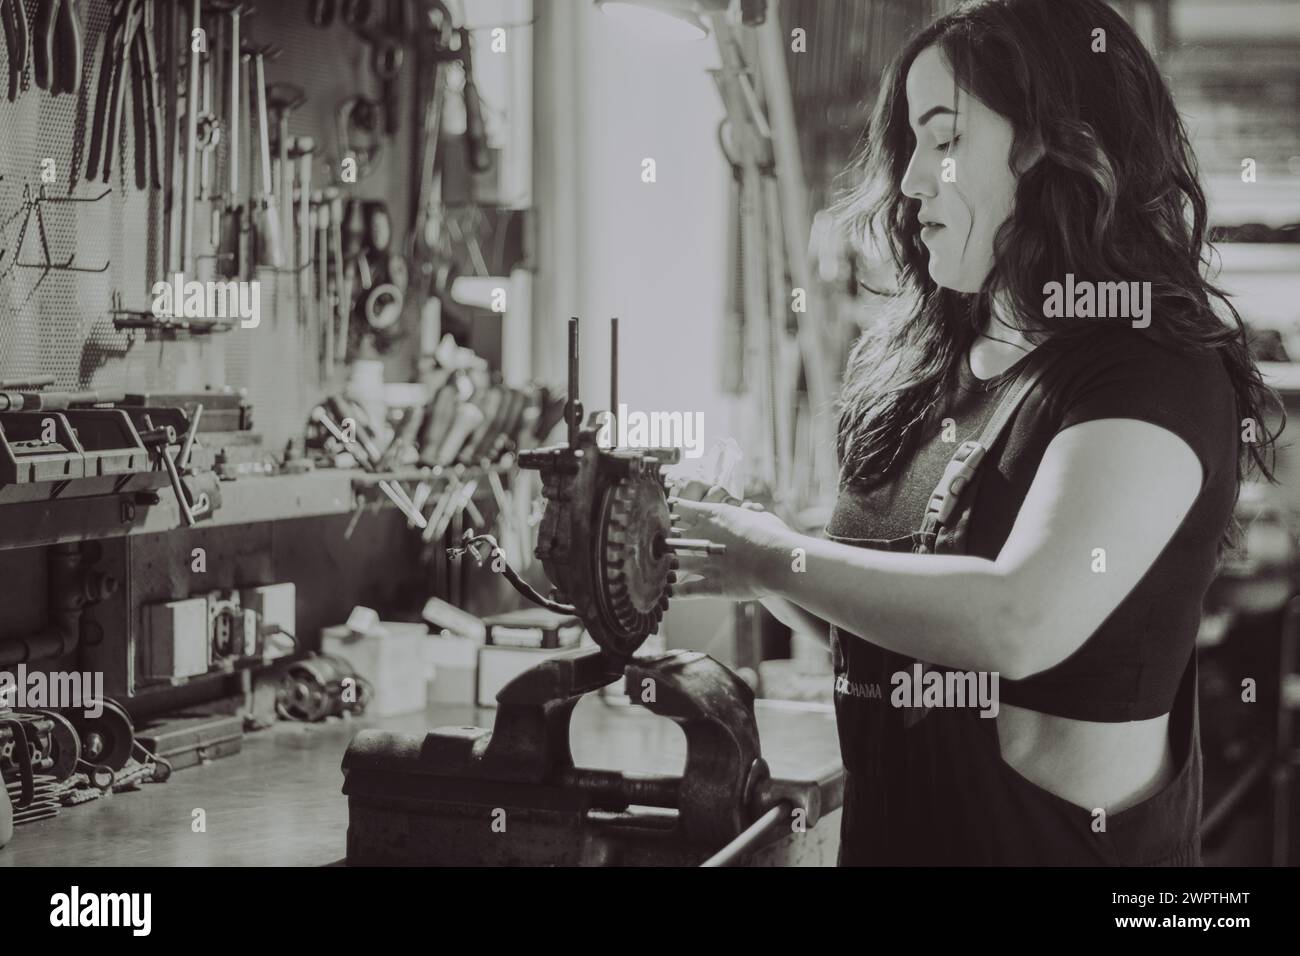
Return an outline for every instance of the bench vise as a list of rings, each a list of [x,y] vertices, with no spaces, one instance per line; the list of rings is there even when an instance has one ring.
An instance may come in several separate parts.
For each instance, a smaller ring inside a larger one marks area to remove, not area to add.
[[[349,748],[343,764],[349,806],[348,863],[363,865],[698,865],[772,811],[774,821],[744,841],[754,847],[783,825],[788,833],[813,827],[822,813],[821,789],[814,781],[773,781],[760,749],[751,689],[720,663],[698,652],[676,651],[623,664],[598,649],[581,649],[553,657],[517,677],[500,692],[495,728],[441,727],[421,736],[374,730],[362,731]],[[623,677],[632,699],[682,727],[688,745],[684,772],[680,777],[639,775],[576,767],[569,746],[570,717],[580,697]]]
[[[752,690],[726,667],[702,653],[678,651],[658,656],[633,656],[667,610],[679,551],[722,551],[720,544],[677,538],[658,466],[675,460],[675,450],[611,449],[599,445],[597,419],[584,429],[577,394],[577,319],[570,322],[568,443],[521,454],[520,466],[542,472],[545,503],[536,553],[556,591],[544,598],[513,571],[492,536],[467,533],[465,546],[481,563],[490,556],[520,593],[547,608],[580,617],[596,645],[551,657],[500,690],[495,728],[441,727],[421,736],[370,730],[359,733],[344,756],[345,792],[349,800],[348,863],[378,865],[695,865],[706,861],[729,862],[763,844],[813,828],[822,812],[824,781],[774,781],[760,750]],[[688,746],[681,777],[634,775],[575,766],[570,747],[571,715],[582,696],[623,679],[630,700],[681,726]]]

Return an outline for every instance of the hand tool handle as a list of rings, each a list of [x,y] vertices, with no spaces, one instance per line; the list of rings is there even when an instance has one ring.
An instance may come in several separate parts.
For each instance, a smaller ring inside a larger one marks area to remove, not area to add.
[[[491,158],[487,146],[487,139],[482,104],[473,78],[472,59],[469,30],[461,27],[461,58],[465,76],[463,95],[466,112],[466,143],[470,168],[477,172],[485,172],[491,165]]]
[[[79,89],[83,66],[83,42],[80,13],[77,7],[77,0],[64,0],[59,9],[58,26],[63,37],[64,47],[55,66],[55,92],[75,94]]]
[[[465,401],[457,409],[450,428],[447,433],[437,454],[437,464],[445,466],[452,464],[471,433],[480,425],[485,415],[478,406]]]
[[[56,60],[55,41],[55,21],[59,5],[57,0],[39,0],[37,13],[35,41],[32,45],[35,84],[39,89],[50,91],[54,85],[54,65]]]

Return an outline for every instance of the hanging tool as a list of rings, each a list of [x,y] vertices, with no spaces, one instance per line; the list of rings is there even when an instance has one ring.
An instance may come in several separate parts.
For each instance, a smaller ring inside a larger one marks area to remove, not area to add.
[[[30,42],[28,21],[23,0],[0,0],[0,21],[4,29],[9,70],[7,98],[9,102],[14,102],[17,96],[25,87]]]
[[[333,337],[334,320],[329,300],[329,245],[331,209],[330,203],[321,192],[313,193],[312,202],[316,209],[316,247],[317,281],[316,326],[322,349],[320,357],[322,379],[328,378],[333,373],[335,348]]]
[[[307,96],[302,88],[290,83],[278,82],[267,87],[267,105],[275,119],[276,133],[274,141],[276,156],[273,167],[273,179],[278,195],[279,208],[274,211],[279,217],[279,232],[285,249],[284,256],[285,266],[291,265],[292,256],[289,251],[293,245],[293,171],[290,162],[291,140],[289,136],[289,123],[292,112],[306,102]]]
[[[261,179],[259,183],[260,188],[254,213],[258,264],[280,269],[285,262],[280,227],[279,206],[274,194],[274,183],[271,167],[268,110],[268,87],[266,81],[265,58],[277,56],[280,50],[272,45],[259,45],[250,47],[255,84],[252,94],[256,99]]]
[[[296,268],[299,322],[306,325],[312,298],[312,256],[313,230],[311,220],[311,195],[312,164],[314,152],[314,139],[305,136],[294,138],[289,156],[298,162],[297,194],[298,239]]]
[[[137,189],[162,188],[163,154],[163,122],[159,98],[159,73],[154,39],[155,31],[155,0],[143,0],[140,28],[132,45],[133,99],[136,121],[135,143],[136,147],[135,171]]]
[[[125,95],[124,74],[129,68],[128,56],[142,15],[140,0],[114,0],[100,58],[99,79],[93,117],[86,172],[86,179],[92,179],[98,174],[104,182],[110,182],[112,162],[115,157]]]
[[[35,81],[38,87],[55,95],[76,92],[80,84],[83,56],[81,22],[76,0],[40,0],[37,11],[37,28],[33,43]]]
[[[197,118],[196,131],[196,147],[200,153],[196,199],[201,203],[210,199],[215,151],[221,142],[223,131],[222,123],[215,111],[213,100],[213,63],[216,58],[215,50],[203,54],[201,70],[201,108]]]
[[[245,210],[239,200],[239,173],[242,143],[240,134],[243,121],[243,105],[240,95],[242,21],[247,15],[240,4],[236,3],[222,9],[228,21],[220,21],[220,41],[215,55],[222,64],[221,99],[221,119],[226,145],[226,182],[224,191],[213,196],[214,204],[211,227],[211,242],[216,252],[218,273],[231,278],[241,275],[242,266],[240,242]]]
[[[163,116],[166,121],[162,124],[163,184],[163,258],[164,274],[171,275],[178,271],[179,249],[177,223],[176,193],[178,138],[178,91],[176,81],[179,43],[176,35],[179,12],[175,3],[163,4],[161,29],[162,45],[161,71],[168,81],[163,86]]]
[[[482,104],[473,75],[471,33],[466,27],[459,28],[460,39],[460,57],[464,73],[463,95],[466,113],[465,143],[468,162],[471,169],[477,172],[484,172],[492,167],[492,159],[488,146]]]
[[[345,266],[343,251],[343,201],[341,195],[337,189],[328,190],[330,207],[330,223],[336,287],[335,292],[335,309],[339,322],[335,353],[339,362],[346,363],[349,343],[349,316],[352,308],[351,277]]]
[[[199,90],[202,53],[194,49],[193,35],[195,30],[201,29],[201,0],[192,0],[188,22],[190,41],[187,45],[188,80],[184,97],[186,130],[184,146],[182,214],[181,219],[181,269],[186,275],[194,272],[193,237],[197,174],[197,159],[200,107]]]
[[[409,28],[406,22],[406,0],[388,0],[383,27],[377,30],[359,26],[355,32],[371,46],[371,70],[380,85],[383,114],[383,131],[390,137],[396,135],[400,126],[400,99],[399,80],[405,57],[405,44],[408,38]]]

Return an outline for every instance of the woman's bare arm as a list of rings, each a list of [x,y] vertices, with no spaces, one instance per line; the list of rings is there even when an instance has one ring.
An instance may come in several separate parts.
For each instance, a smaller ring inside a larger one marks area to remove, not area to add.
[[[776,618],[793,631],[813,636],[822,644],[829,645],[829,628],[827,622],[787,599],[773,595],[760,598],[760,603]]]
[[[1197,496],[1202,479],[1200,462],[1187,443],[1169,430],[1134,419],[1107,419],[1080,423],[1061,432],[1050,443],[1006,543],[995,560],[963,555],[922,555],[875,551],[796,534],[770,517],[718,505],[681,504],[684,534],[727,543],[728,553],[715,557],[682,557],[682,572],[701,576],[677,585],[682,594],[715,594],[743,598],[781,597],[812,614],[891,650],[954,668],[995,671],[1019,680],[1059,663],[1076,650],[1135,587],[1177,530]],[[803,551],[798,562],[790,560],[794,548]]]

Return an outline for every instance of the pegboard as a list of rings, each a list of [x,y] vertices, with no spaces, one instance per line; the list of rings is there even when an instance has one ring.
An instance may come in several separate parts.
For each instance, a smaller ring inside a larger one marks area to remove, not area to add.
[[[97,202],[42,204],[51,258],[104,272],[82,273],[24,267],[44,261],[35,216],[31,216],[21,250],[15,248],[22,225],[24,188],[38,189],[43,159],[54,159],[57,181],[46,188],[53,198],[94,198],[106,188],[100,181],[69,183],[74,161],[82,166],[110,13],[110,0],[84,0],[79,5],[83,29],[83,73],[78,94],[53,96],[35,86],[30,65],[15,103],[6,101],[7,54],[0,50],[0,250],[0,381],[52,375],[57,389],[197,390],[225,385],[245,389],[255,408],[256,429],[274,451],[301,431],[311,405],[330,389],[320,380],[315,355],[316,329],[299,322],[293,273],[259,268],[255,277],[261,284],[261,326],[202,337],[163,339],[115,329],[109,311],[117,292],[125,309],[149,310],[151,285],[163,277],[161,193],[134,188],[134,129],[126,122],[107,197]],[[379,84],[370,71],[369,46],[341,22],[319,29],[308,22],[305,3],[267,1],[246,21],[245,32],[258,42],[275,44],[282,52],[266,64],[267,82],[293,82],[307,93],[307,102],[290,116],[290,136],[312,136],[316,144],[313,190],[336,180],[340,153],[335,120],[337,104],[351,95],[379,98]],[[411,187],[413,57],[409,57],[400,79],[403,109],[399,134],[384,142],[372,173],[355,185],[340,185],[344,196],[387,200],[396,237],[406,234]],[[194,245],[199,280],[211,276],[214,268],[206,238],[210,206],[197,204]],[[36,32],[36,0],[25,3],[32,35]],[[220,179],[226,157],[221,148],[212,174]],[[244,183],[251,170],[246,161],[240,168]],[[158,0],[159,20],[167,0]]]

